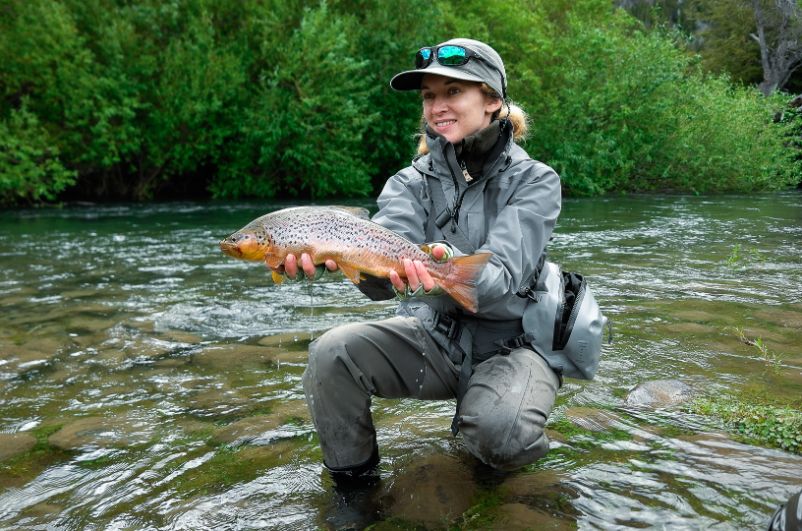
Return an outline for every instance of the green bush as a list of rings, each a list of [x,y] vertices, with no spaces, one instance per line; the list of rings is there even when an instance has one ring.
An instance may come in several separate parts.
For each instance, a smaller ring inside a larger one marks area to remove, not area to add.
[[[371,191],[370,181],[371,169],[365,161],[362,142],[364,129],[379,117],[367,100],[376,87],[367,75],[369,62],[358,56],[357,51],[345,36],[356,31],[354,20],[347,17],[331,18],[328,7],[324,4],[317,8],[305,10],[300,24],[280,50],[272,50],[273,70],[265,75],[255,96],[254,106],[248,110],[235,153],[239,155],[224,165],[210,188],[216,197],[236,197],[242,195],[273,196],[279,191],[295,196],[324,197],[335,195],[364,196]],[[245,160],[263,170],[253,171],[253,166],[243,166]],[[257,160],[248,160],[247,153],[256,154]]]
[[[58,148],[54,145],[47,132],[41,125],[35,115],[28,112],[24,105],[21,109],[13,111],[8,119],[0,121],[0,205],[47,200],[55,200],[59,192],[75,182],[75,172],[65,168],[61,162]]]
[[[67,190],[73,197],[146,199],[174,191],[203,191],[216,197],[304,197],[358,196],[376,193],[388,176],[410,162],[421,112],[418,95],[392,92],[388,84],[392,74],[410,67],[415,50],[459,34],[485,40],[498,49],[506,61],[511,97],[531,113],[532,135],[526,146],[531,155],[556,167],[567,193],[578,194],[651,191],[711,192],[777,189],[799,182],[797,122],[771,120],[784,105],[780,97],[768,99],[723,77],[709,77],[669,32],[647,31],[625,11],[612,8],[608,0],[557,0],[534,3],[523,0],[446,2],[441,0],[408,0],[398,7],[376,0],[243,0],[236,2],[197,0],[118,2],[110,0],[9,0],[0,7],[0,102],[4,152],[16,150],[1,178],[7,187],[4,202],[50,200]],[[22,158],[22,145],[38,153]]]

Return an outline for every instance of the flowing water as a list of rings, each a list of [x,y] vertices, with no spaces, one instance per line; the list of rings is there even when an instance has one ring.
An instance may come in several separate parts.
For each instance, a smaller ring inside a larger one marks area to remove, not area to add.
[[[236,261],[219,253],[217,241],[253,218],[282,204],[179,204],[88,206],[0,212],[0,529],[317,529],[343,508],[321,463],[321,453],[306,408],[300,381],[310,340],[337,324],[392,316],[393,302],[371,302],[338,274],[314,283],[273,284],[263,265]],[[625,400],[631,387],[650,380],[677,379],[703,394],[757,398],[802,408],[802,194],[789,193],[748,197],[646,197],[567,200],[550,251],[552,259],[588,278],[613,325],[613,343],[606,346],[597,378],[593,382],[565,381],[550,423],[552,450],[543,460],[509,476],[482,468],[448,432],[454,401],[374,400],[374,412],[382,455],[381,480],[369,498],[380,517],[374,528],[614,529],[655,527],[669,529],[762,529],[778,504],[802,487],[802,456],[737,441],[713,418],[690,413],[688,407],[642,407]],[[740,337],[763,340],[764,352]]]

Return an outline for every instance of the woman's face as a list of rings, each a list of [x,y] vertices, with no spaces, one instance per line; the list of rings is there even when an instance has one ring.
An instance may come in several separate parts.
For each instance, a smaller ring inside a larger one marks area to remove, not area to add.
[[[459,80],[434,74],[428,74],[423,77],[421,87],[424,119],[431,130],[444,137],[451,143],[456,143],[486,127],[490,124],[493,113],[501,108],[501,100],[493,99],[484,94],[477,83]]]

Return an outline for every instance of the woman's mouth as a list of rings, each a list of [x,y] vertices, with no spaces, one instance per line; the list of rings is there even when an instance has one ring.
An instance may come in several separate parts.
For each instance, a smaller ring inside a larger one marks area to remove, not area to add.
[[[456,123],[456,120],[444,120],[440,121],[436,121],[434,125],[438,128],[444,128]]]

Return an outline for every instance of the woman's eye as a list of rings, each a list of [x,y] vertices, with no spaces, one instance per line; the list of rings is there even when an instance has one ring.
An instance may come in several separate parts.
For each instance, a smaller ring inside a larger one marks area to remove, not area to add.
[[[460,93],[460,89],[457,87],[451,87],[448,92],[450,96],[451,95],[455,95],[459,93]]]

